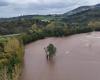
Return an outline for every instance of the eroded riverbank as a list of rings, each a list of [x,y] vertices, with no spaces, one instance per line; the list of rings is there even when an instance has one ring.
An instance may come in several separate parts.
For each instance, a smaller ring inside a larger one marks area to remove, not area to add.
[[[49,38],[41,40],[39,40],[26,46],[25,50],[24,65],[23,74],[22,72],[21,80],[100,80],[100,32],[91,32],[93,33],[80,34],[67,37],[61,38]],[[55,58],[51,61],[48,62],[46,59],[45,54],[44,47],[46,47],[49,43],[53,43],[57,48],[57,52]]]

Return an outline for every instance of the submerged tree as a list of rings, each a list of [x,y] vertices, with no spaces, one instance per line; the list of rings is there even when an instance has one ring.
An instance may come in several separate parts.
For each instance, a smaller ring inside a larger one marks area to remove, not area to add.
[[[56,52],[56,47],[52,44],[50,44],[46,47],[48,48],[44,48],[45,50],[47,59],[48,59],[54,56]]]

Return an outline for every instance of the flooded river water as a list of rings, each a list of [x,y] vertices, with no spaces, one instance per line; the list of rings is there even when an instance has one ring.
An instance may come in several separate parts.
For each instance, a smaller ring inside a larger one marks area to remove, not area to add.
[[[21,75],[21,80],[100,80],[100,32],[93,32],[91,33],[79,34],[67,37],[59,38],[48,38],[40,40],[37,41],[27,45],[25,48],[24,65],[22,76]],[[45,47],[50,43],[51,43],[55,45],[57,49],[56,55],[51,61],[47,61],[46,58],[44,48]]]

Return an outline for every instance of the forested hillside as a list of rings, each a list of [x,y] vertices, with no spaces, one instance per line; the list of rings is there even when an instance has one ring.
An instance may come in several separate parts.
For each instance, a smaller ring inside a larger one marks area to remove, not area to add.
[[[91,24],[91,27],[94,26],[99,28],[99,25],[98,27],[100,20],[100,5],[98,4],[99,5],[87,6],[83,6],[73,10],[67,13],[66,13],[59,15],[34,15],[22,16],[10,18],[1,18],[0,21],[0,33],[1,35],[4,34],[2,35],[7,34],[13,34],[26,32],[30,30],[32,26],[32,25],[36,25],[39,28],[43,28],[47,27],[47,25],[51,24],[54,20],[55,24],[57,22],[61,22],[63,25],[63,23],[67,25],[67,27],[74,28],[74,29],[77,28],[86,28],[90,27],[90,23],[92,23],[92,22],[96,24],[94,25]],[[52,24],[52,26],[56,26],[56,27],[59,25]]]
[[[63,15],[63,19],[62,20],[69,23],[70,26],[74,26],[75,28],[75,26],[84,27],[88,27],[88,25],[92,22],[96,23],[97,22],[98,23],[99,21],[100,23],[100,5],[99,4],[97,5],[89,6],[85,6],[77,8],[78,9],[73,10],[68,13],[66,13]],[[98,24],[96,25],[95,23],[95,27],[99,27]],[[70,14],[70,15],[67,14],[71,13]]]
[[[39,20],[33,19],[29,19],[19,18],[18,20],[14,20],[10,19],[12,20],[8,19],[10,20],[0,22],[0,34],[11,34],[22,33],[28,31],[33,24],[37,24],[39,26],[37,27],[42,27],[46,25],[47,23]]]

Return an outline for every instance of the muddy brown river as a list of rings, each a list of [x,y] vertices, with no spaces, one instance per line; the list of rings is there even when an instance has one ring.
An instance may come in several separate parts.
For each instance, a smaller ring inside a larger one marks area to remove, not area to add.
[[[24,65],[23,72],[21,78],[21,80],[100,80],[100,32],[93,32],[91,33],[79,34],[67,37],[57,38],[48,38],[40,40],[37,41],[30,44],[25,47]],[[51,43],[55,45],[57,49],[56,55],[52,60],[48,61],[47,60],[45,54],[44,47],[45,47],[50,43]]]

